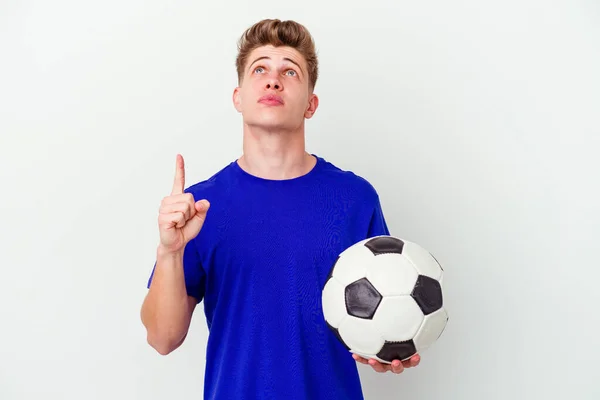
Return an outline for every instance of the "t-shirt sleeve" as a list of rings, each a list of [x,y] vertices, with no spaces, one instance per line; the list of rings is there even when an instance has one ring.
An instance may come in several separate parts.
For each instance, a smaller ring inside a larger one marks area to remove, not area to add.
[[[383,212],[379,198],[377,197],[374,208],[371,218],[369,226],[368,234],[368,238],[381,235],[390,235],[390,234]]]
[[[187,243],[184,249],[183,262],[185,284],[188,295],[195,297],[198,303],[204,298],[205,278],[206,280],[204,269],[201,264],[200,257],[196,246],[195,239],[194,239]],[[153,278],[154,272],[156,268],[156,261],[155,263],[152,272],[148,281],[147,286],[149,288]]]

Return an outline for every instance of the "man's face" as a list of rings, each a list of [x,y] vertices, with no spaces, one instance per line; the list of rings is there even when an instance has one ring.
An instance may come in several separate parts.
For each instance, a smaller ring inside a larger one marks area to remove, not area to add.
[[[274,130],[288,130],[298,129],[303,123],[305,118],[311,118],[318,105],[318,97],[311,92],[306,62],[303,56],[293,48],[285,47],[264,46],[256,49],[250,54],[244,70],[241,86],[234,90],[233,99],[236,110],[243,114],[244,124]]]

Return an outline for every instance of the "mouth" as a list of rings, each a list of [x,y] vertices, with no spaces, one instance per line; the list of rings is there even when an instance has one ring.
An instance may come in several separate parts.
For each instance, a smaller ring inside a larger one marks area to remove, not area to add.
[[[283,100],[280,96],[274,95],[270,94],[272,95],[266,95],[259,98],[258,103],[260,103],[268,105],[282,105],[284,104]]]

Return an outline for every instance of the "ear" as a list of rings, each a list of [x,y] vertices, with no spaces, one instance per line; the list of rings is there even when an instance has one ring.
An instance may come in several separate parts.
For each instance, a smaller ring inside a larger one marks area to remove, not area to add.
[[[309,98],[308,106],[306,110],[305,109],[304,118],[309,119],[313,116],[317,109],[319,104],[319,99],[317,95],[315,94],[311,94]]]
[[[234,106],[237,111],[241,113],[242,112],[241,101],[241,95],[240,91],[241,91],[240,87],[236,87],[233,92],[233,94],[232,98]]]

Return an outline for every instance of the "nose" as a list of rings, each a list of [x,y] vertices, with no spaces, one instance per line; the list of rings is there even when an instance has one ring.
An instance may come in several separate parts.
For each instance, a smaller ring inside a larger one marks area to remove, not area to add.
[[[271,75],[267,80],[266,85],[266,89],[276,90],[280,90],[282,87],[281,83],[279,80],[277,75]]]

